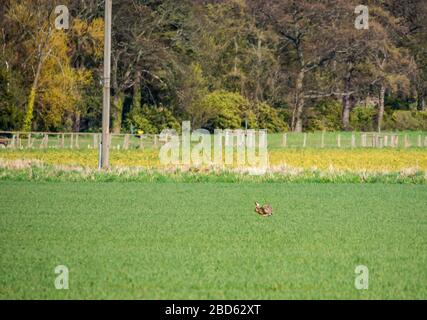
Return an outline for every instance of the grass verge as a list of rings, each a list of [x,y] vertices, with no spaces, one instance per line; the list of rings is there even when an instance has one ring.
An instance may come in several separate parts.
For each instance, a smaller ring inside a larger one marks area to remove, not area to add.
[[[251,175],[248,169],[196,168],[190,168],[184,169],[179,167],[164,169],[131,168],[117,167],[104,171],[84,167],[47,165],[39,161],[30,161],[22,160],[6,161],[0,159],[0,180],[7,181],[49,181],[53,182],[68,181],[81,182],[85,181],[100,182],[225,182],[236,183],[243,182],[266,183],[296,182],[315,183],[380,183],[403,184],[427,184],[427,175],[426,171],[420,171],[415,168],[405,169],[398,172],[377,172],[361,170],[357,171],[330,169],[326,170],[294,168],[285,166],[271,168],[263,175]]]

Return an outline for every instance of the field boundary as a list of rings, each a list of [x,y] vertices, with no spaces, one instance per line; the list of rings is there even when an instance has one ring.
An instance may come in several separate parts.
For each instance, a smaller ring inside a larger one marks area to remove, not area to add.
[[[427,132],[385,132],[381,133],[375,132],[324,132],[296,133],[291,132],[283,133],[272,133],[268,135],[276,139],[269,139],[269,147],[276,148],[339,148],[337,149],[355,148],[427,148]],[[101,133],[46,132],[30,132],[8,131],[0,131],[0,147],[12,149],[98,149],[101,141]],[[162,146],[165,141],[159,134],[132,134],[128,133],[118,134],[111,133],[110,136],[110,144],[112,149],[117,150],[121,150],[153,148],[156,149]]]
[[[185,182],[189,183],[198,182],[215,182],[238,183],[244,182],[263,183],[368,183],[407,184],[418,184],[427,185],[427,172],[414,168],[408,168],[395,172],[377,172],[361,170],[360,171],[340,170],[331,167],[327,170],[295,168],[291,167],[274,167],[269,169],[266,174],[259,176],[251,175],[248,170],[241,169],[203,168],[191,168],[173,167],[162,170],[158,169],[114,167],[106,171],[77,166],[49,165],[37,160],[5,160],[0,158],[0,181],[29,181],[60,182],[69,181],[78,182],[82,181],[93,182]]]

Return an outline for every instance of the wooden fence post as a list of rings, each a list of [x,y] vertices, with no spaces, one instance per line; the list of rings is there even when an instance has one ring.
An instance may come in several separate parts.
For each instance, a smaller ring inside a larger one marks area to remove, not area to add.
[[[75,146],[78,150],[80,148],[79,141],[79,135],[80,134],[76,133],[75,138]]]
[[[93,134],[93,147],[96,151],[98,147],[97,137],[98,138],[97,134],[95,134],[97,133]]]
[[[388,137],[386,134],[384,137],[384,147],[388,147]]]
[[[341,148],[341,134],[338,134],[337,137],[337,144],[338,148]]]
[[[384,146],[384,141],[382,136],[378,136],[378,146],[379,148],[383,148]]]
[[[404,139],[404,147],[407,148],[410,146],[409,139],[408,141],[408,136],[409,135],[405,134]]]
[[[422,139],[421,135],[418,135],[418,147],[421,148],[422,146]]]
[[[74,141],[73,133],[71,133],[70,136],[70,148],[73,149],[74,142],[73,139]]]
[[[20,133],[18,132],[16,137],[17,141],[17,148],[21,149],[19,148],[21,148],[21,144]]]
[[[16,148],[16,135],[13,135],[12,137],[11,148],[14,149]]]
[[[44,136],[43,137],[39,148],[42,149],[47,149],[48,147],[48,134],[44,134]]]
[[[286,148],[287,146],[287,133],[284,133],[282,137],[282,146]]]
[[[304,133],[303,138],[303,148],[306,148],[307,144],[307,133]]]
[[[32,143],[31,138],[31,133],[29,133],[28,136],[27,144],[27,148],[31,148]]]
[[[142,151],[144,148],[143,139],[143,135],[141,133],[140,138],[139,147]]]
[[[366,147],[366,135],[364,132],[361,136],[361,145],[362,147]]]
[[[125,134],[124,139],[123,148],[124,150],[128,150],[129,148],[129,134]]]

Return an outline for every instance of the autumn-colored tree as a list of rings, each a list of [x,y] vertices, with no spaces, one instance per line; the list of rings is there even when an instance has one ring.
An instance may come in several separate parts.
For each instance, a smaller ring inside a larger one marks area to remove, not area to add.
[[[12,0],[6,14],[10,27],[9,32],[19,32],[23,35],[12,45],[19,51],[19,60],[26,61],[24,65],[18,66],[27,74],[32,76],[22,130],[30,131],[34,125],[34,115],[37,115],[38,128],[48,129],[65,127],[66,113],[74,113],[74,109],[80,97],[80,86],[87,84],[91,76],[91,72],[82,68],[76,69],[72,67],[69,44],[69,34],[63,30],[57,30],[54,25],[55,17],[54,9],[58,3],[57,1],[40,0],[32,2]]]
[[[419,110],[425,109],[427,90],[427,34],[425,24],[427,9],[424,0],[369,0],[369,29],[356,30],[355,24],[357,0],[264,0],[226,0],[166,0],[158,1],[122,0],[113,2],[112,99],[112,132],[145,127],[151,132],[157,132],[167,123],[175,124],[183,120],[191,120],[194,127],[210,127],[229,123],[234,127],[267,128],[271,131],[295,130],[372,130],[375,117],[377,128],[419,128]],[[102,102],[103,29],[104,1],[3,0],[0,9],[0,129],[99,131]],[[57,30],[52,26],[56,16],[54,9],[59,4],[68,6],[70,14],[70,30]],[[413,109],[393,127],[392,115],[395,109]],[[235,97],[245,100],[244,109],[235,108]],[[362,107],[368,99],[372,102],[369,110]],[[212,105],[226,106],[219,110]]]

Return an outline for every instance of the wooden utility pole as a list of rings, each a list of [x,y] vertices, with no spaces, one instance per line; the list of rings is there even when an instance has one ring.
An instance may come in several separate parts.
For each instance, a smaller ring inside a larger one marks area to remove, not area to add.
[[[108,170],[109,166],[110,128],[110,86],[111,78],[110,80],[111,72],[111,37],[112,15],[112,0],[105,0],[105,22],[104,55],[104,68],[103,91],[103,102],[102,125],[102,137],[101,160],[101,167]]]

